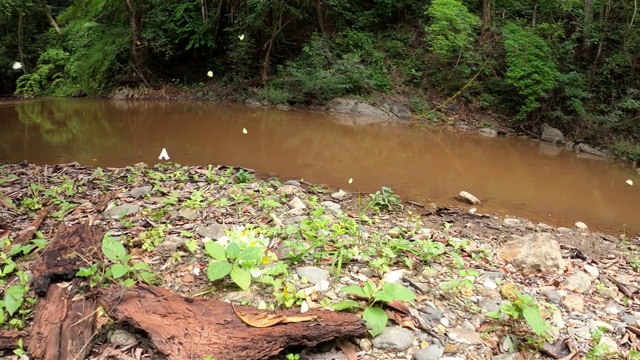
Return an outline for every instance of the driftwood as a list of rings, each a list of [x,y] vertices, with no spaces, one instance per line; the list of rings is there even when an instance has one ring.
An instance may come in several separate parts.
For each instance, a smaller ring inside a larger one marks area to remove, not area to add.
[[[331,340],[346,337],[361,337],[366,335],[367,330],[362,320],[355,315],[319,310],[312,310],[302,315],[318,318],[311,321],[281,324],[268,327],[250,327],[235,314],[239,311],[250,316],[265,313],[252,307],[236,306],[234,310],[230,304],[223,301],[181,297],[164,288],[143,285],[139,285],[125,291],[120,286],[97,290],[99,302],[114,320],[144,331],[158,350],[172,360],[201,359],[212,354],[216,360],[249,359],[265,359],[278,354],[288,347],[295,346],[312,346]],[[285,316],[301,316],[298,310],[292,309],[274,313]]]
[[[95,204],[95,209],[100,213],[104,211],[107,207],[109,203],[112,199],[114,199],[117,194],[117,192],[110,192],[106,194],[99,198]]]
[[[105,230],[84,224],[70,226],[62,224],[48,246],[40,257],[31,265],[31,270],[35,278],[33,287],[37,294],[42,295],[47,292],[50,283],[60,280],[68,280],[74,277],[80,267],[87,267],[96,262],[104,262],[101,250],[101,243]]]
[[[45,297],[39,300],[34,311],[35,315],[28,342],[28,353],[36,359],[45,360],[65,360],[84,359],[91,349],[90,343],[94,330],[96,303],[95,299],[87,299],[75,296],[77,280],[64,286],[60,284],[52,284],[49,288]]]

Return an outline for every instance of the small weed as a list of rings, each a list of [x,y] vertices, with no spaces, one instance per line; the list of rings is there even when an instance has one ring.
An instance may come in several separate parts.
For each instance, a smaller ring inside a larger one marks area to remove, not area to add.
[[[236,174],[236,179],[239,184],[249,183],[255,179],[255,175],[250,171],[243,169],[239,169],[237,173]]]
[[[541,316],[541,311],[539,306],[536,302],[534,298],[527,294],[524,294],[514,288],[509,290],[510,294],[507,296],[511,299],[502,303],[498,311],[487,313],[486,316],[497,319],[501,318],[503,314],[515,321],[523,317],[535,335],[544,339],[548,338],[549,334],[552,329],[550,324]]]
[[[380,190],[373,194],[369,194],[370,200],[367,206],[368,209],[370,207],[377,211],[383,211],[381,210],[390,211],[399,208],[403,209],[403,206],[400,197],[395,194],[391,188],[384,186]]]
[[[164,241],[165,234],[165,230],[169,229],[171,227],[168,225],[159,225],[147,231],[145,231],[139,234],[139,238],[142,242],[141,248],[146,251],[151,251],[160,244]]]
[[[352,285],[340,289],[344,292],[351,295],[357,299],[366,300],[367,304],[364,308],[363,319],[370,329],[369,332],[374,337],[380,333],[387,325],[388,318],[386,313],[379,305],[383,303],[388,303],[395,300],[402,301],[411,301],[415,299],[415,294],[408,289],[401,285],[396,283],[385,283],[379,288],[371,281],[366,281],[363,286]],[[355,308],[361,308],[360,302],[352,300],[347,300],[332,305],[332,308],[339,311]]]

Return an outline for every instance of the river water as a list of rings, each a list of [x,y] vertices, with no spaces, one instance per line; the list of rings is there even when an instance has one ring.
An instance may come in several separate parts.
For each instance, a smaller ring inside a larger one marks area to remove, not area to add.
[[[128,166],[138,162],[157,163],[160,151],[165,146],[172,161],[185,165],[222,164],[250,168],[261,174],[275,174],[284,179],[303,179],[351,191],[373,192],[387,185],[399,195],[421,203],[434,202],[440,206],[456,204],[452,197],[463,189],[484,200],[478,211],[525,217],[550,224],[572,227],[574,222],[583,220],[590,228],[617,234],[624,232],[634,234],[640,230],[640,176],[632,169],[605,161],[581,158],[577,154],[533,141],[510,138],[487,138],[480,135],[441,129],[426,129],[415,126],[353,126],[342,117],[324,113],[247,107],[240,104],[136,102],[78,99],[62,99],[28,102],[0,103],[0,161],[19,162],[25,160],[38,164],[75,162],[94,167]],[[626,184],[627,179],[633,180],[634,186]]]

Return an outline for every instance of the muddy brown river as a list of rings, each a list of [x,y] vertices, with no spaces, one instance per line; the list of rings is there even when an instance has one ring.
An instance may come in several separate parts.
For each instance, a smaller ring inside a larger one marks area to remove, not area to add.
[[[433,202],[441,206],[454,204],[452,197],[463,189],[484,200],[478,211],[520,216],[560,226],[573,227],[574,222],[583,220],[590,228],[617,234],[624,232],[634,234],[640,231],[640,175],[630,168],[609,162],[582,158],[573,152],[558,149],[534,141],[511,138],[487,138],[480,135],[440,129],[427,130],[414,126],[355,126],[335,115],[307,111],[254,108],[236,104],[204,103],[174,103],[63,99],[0,104],[0,161],[17,162],[25,160],[38,164],[50,164],[76,161],[92,167],[128,166],[138,162],[157,163],[160,151],[165,146],[172,161],[185,165],[223,164],[250,168],[261,174],[276,174],[283,179],[301,179],[351,191],[373,192],[387,185],[403,197],[422,203]],[[629,178],[634,182],[634,187],[625,183]]]

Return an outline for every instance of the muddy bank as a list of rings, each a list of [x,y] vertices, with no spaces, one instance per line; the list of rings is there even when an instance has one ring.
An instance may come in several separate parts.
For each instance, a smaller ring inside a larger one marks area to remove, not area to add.
[[[283,350],[280,358],[320,359],[324,357],[372,359],[391,358],[437,359],[444,356],[459,359],[575,358],[587,355],[635,357],[636,336],[640,332],[637,293],[640,286],[635,242],[639,239],[618,238],[585,230],[558,228],[518,218],[507,218],[405,202],[387,188],[373,194],[356,194],[291,179],[257,178],[251,171],[220,166],[184,167],[173,164],[151,167],[141,164],[126,168],[90,169],[75,164],[47,166],[0,164],[0,239],[4,243],[3,291],[23,284],[21,298],[31,298],[39,284],[32,270],[62,225],[104,229],[108,235],[101,240],[99,257],[78,256],[78,273],[50,278],[50,284],[72,282],[78,286],[73,299],[82,298],[102,286],[150,283],[191,299],[222,300],[263,309],[324,309],[351,300],[351,313],[365,317],[371,333],[346,342],[333,341],[318,347],[296,347]],[[149,339],[141,321],[133,323],[109,314],[93,327],[88,358],[117,356],[173,358],[157,334]],[[26,300],[15,309],[4,303],[5,329],[16,328],[27,338],[38,306]],[[354,290],[354,286],[374,290],[380,301]],[[395,284],[409,291],[385,293],[385,284]],[[114,328],[126,334],[127,345],[113,335]],[[385,313],[386,321],[371,317],[372,312]],[[238,262],[235,248],[246,255]],[[7,269],[8,259],[16,263]]]

